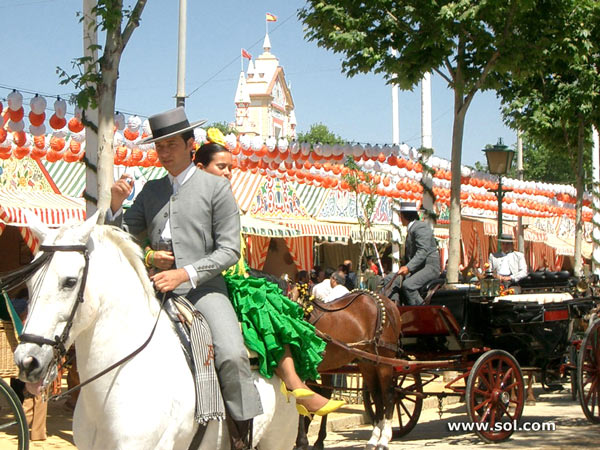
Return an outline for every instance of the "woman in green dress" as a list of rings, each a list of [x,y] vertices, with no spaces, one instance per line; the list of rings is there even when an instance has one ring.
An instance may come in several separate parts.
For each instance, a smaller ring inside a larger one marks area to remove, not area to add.
[[[319,378],[317,367],[321,361],[326,343],[316,336],[314,327],[303,319],[304,312],[301,306],[287,298],[276,284],[261,278],[249,276],[244,259],[244,248],[242,248],[242,256],[239,262],[223,274],[229,291],[229,296],[241,324],[246,346],[258,355],[260,373],[269,379],[274,373],[282,379],[282,391],[286,396],[291,395],[295,397],[299,413],[306,415],[314,414],[325,415],[340,408],[346,402],[335,400],[329,400],[309,389],[303,380]],[[210,143],[202,145],[194,154],[194,162],[199,169],[231,180],[232,170],[232,155],[225,147],[224,137],[218,129],[210,128],[207,134]],[[172,254],[155,252],[150,259],[161,269],[169,268],[172,264]]]

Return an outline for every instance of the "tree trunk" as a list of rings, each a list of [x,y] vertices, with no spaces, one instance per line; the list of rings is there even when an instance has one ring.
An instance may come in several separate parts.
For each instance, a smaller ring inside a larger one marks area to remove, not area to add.
[[[575,231],[574,271],[575,276],[583,276],[582,252],[581,254],[582,247],[583,227],[582,215],[583,197],[583,189],[584,191],[583,180],[584,170],[583,170],[584,136],[584,120],[582,115],[580,114],[579,118],[578,139],[577,157],[576,208]]]
[[[460,260],[461,222],[461,206],[460,202],[461,182],[461,167],[462,147],[464,128],[464,123],[467,107],[464,102],[462,90],[455,86],[454,115],[451,160],[451,185],[450,208],[449,241],[449,250],[447,268],[447,280],[450,284],[458,282],[458,277]]]
[[[98,86],[99,97],[98,102],[98,141],[98,209],[100,213],[97,223],[102,224],[107,210],[110,206],[111,196],[110,188],[114,182],[114,152],[113,148],[115,100],[117,87],[118,69],[122,52],[120,28],[116,26],[115,30],[107,32],[106,44],[101,65],[102,79]]]
[[[86,184],[84,196],[86,201],[86,217],[89,217],[95,213],[97,209],[98,195],[97,187],[98,183],[97,173],[98,155],[98,136],[96,130],[87,124],[93,124],[96,128],[98,125],[98,113],[97,109],[87,108],[83,114],[85,126],[85,153],[86,175]],[[97,52],[95,48],[97,41],[96,22],[97,18],[93,11],[96,4],[96,0],[83,0],[83,48],[84,56],[92,58],[85,66],[85,70],[97,72],[98,68],[97,63]]]

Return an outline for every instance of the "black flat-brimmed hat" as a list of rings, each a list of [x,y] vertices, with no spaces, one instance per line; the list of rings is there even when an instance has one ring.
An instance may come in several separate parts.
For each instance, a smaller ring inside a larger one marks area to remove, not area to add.
[[[206,120],[201,120],[190,124],[188,120],[183,107],[178,107],[149,117],[148,120],[152,132],[152,136],[140,141],[139,144],[150,144],[182,133],[193,129],[200,126],[206,122]]]
[[[499,236],[498,240],[501,242],[508,242],[513,243],[513,237],[511,234],[503,233]]]
[[[400,212],[418,212],[417,206],[417,202],[401,202],[400,205]]]

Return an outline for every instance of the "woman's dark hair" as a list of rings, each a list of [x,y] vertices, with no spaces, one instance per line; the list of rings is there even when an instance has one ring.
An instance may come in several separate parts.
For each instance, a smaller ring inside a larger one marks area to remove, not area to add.
[[[209,165],[212,161],[216,153],[224,152],[228,152],[229,150],[220,144],[209,142],[209,143],[202,145],[195,153],[193,161],[195,165],[196,164],[201,163],[205,167]]]
[[[302,270],[298,272],[297,273],[296,278],[296,282],[299,283],[307,283],[309,280],[309,275],[307,271],[306,270]]]
[[[400,211],[401,218],[402,217],[409,222],[411,222],[415,220],[419,220],[420,219],[417,211],[403,211],[401,213]]]

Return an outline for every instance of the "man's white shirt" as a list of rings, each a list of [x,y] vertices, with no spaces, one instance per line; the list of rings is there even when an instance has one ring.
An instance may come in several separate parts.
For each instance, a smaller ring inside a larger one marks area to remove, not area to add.
[[[326,298],[330,293],[332,289],[330,279],[326,279],[321,282],[315,285],[312,290],[312,295],[317,299],[322,300]]]
[[[344,285],[336,285],[336,286],[332,288],[328,296],[323,299],[323,302],[327,303],[337,299],[341,297],[350,292]]]

